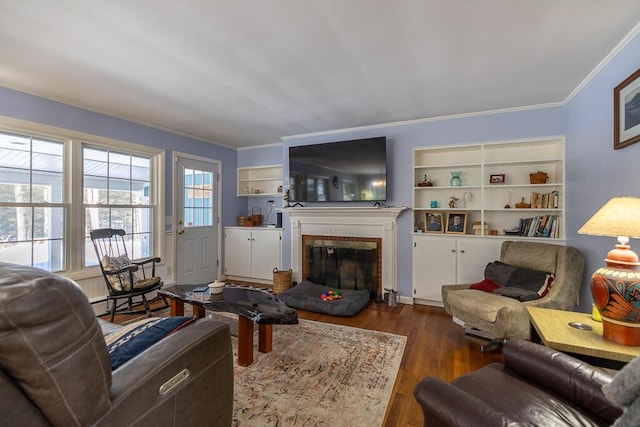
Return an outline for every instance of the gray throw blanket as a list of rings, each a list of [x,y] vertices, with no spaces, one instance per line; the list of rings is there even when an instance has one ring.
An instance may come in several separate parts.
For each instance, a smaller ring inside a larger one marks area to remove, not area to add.
[[[614,377],[611,383],[604,385],[602,389],[606,397],[613,403],[623,409],[623,413],[612,426],[617,427],[635,427],[640,426],[640,357],[636,357],[619,371]]]

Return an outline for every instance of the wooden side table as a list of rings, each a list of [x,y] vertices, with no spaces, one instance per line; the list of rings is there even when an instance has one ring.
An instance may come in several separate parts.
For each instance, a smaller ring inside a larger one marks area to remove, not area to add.
[[[640,354],[640,347],[625,346],[604,340],[602,336],[602,323],[593,320],[591,314],[543,308],[529,307],[527,309],[534,327],[544,345],[560,351],[601,359],[627,363]],[[590,326],[593,330],[583,330],[575,328],[569,325],[572,321]]]

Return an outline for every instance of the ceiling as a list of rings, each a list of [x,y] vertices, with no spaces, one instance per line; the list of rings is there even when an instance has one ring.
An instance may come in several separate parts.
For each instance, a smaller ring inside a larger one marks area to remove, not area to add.
[[[0,5],[0,85],[17,90],[230,147],[245,147],[282,142],[280,137],[379,124],[564,102],[640,22],[640,0],[517,0],[135,0],[1,0]]]

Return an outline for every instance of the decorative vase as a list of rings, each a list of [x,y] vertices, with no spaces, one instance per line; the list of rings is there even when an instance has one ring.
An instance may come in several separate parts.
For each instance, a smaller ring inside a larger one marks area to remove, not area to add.
[[[602,319],[603,325],[603,336],[604,340],[627,346],[640,346],[640,271],[638,271],[638,259],[628,245],[616,245],[616,249],[610,251],[606,260],[606,267],[599,268],[592,276],[591,285],[591,292],[596,306]]]
[[[453,186],[460,186],[462,185],[462,181],[460,177],[460,175],[463,173],[460,171],[453,171],[449,173],[451,173],[452,177],[450,181],[450,185]]]

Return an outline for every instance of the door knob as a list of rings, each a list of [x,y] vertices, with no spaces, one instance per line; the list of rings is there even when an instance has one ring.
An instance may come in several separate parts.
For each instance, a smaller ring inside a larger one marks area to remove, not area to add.
[[[185,231],[183,228],[182,230],[180,230],[176,233],[180,235],[181,235],[185,233]]]

